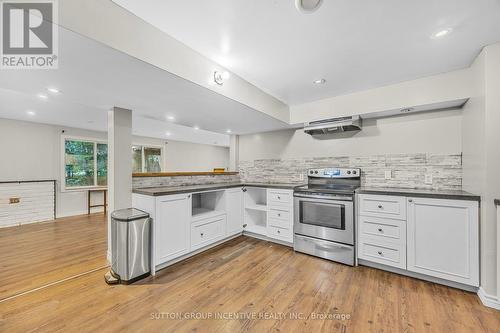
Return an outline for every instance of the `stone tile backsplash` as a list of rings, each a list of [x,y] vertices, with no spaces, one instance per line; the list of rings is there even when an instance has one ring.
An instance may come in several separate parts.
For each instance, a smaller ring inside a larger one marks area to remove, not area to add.
[[[223,183],[231,183],[240,181],[240,175],[208,175],[204,176],[179,176],[157,177],[133,177],[133,188],[155,187],[162,186],[171,186],[194,185],[206,184]]]
[[[347,156],[289,159],[265,159],[239,162],[239,169],[241,180],[245,182],[256,182],[303,183],[307,182],[306,170],[312,168],[337,167],[357,167],[362,169],[362,186],[377,187],[392,187],[409,188],[459,190],[462,184],[462,159],[460,154],[434,154],[418,153],[416,154],[398,154],[363,156]],[[425,184],[425,174],[432,174],[432,184]],[[392,170],[392,179],[386,181],[385,174],[387,170]]]

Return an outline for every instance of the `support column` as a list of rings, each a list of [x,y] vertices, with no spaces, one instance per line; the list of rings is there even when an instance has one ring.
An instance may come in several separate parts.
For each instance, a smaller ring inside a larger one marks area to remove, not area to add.
[[[239,167],[238,162],[239,164],[239,136],[237,135],[232,135],[231,134],[230,139],[229,156],[230,154],[229,161],[229,170],[227,171],[238,171]]]
[[[132,207],[132,161],[131,157],[132,135],[132,111],[130,110],[117,107],[113,107],[108,113],[108,187],[109,199],[108,222],[108,262],[111,258],[111,230],[110,228],[111,214],[114,210]]]

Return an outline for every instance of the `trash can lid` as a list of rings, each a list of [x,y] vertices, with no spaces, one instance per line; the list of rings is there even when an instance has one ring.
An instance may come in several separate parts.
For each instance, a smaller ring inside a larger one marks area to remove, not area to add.
[[[122,221],[132,221],[140,219],[148,218],[149,214],[141,210],[134,208],[126,208],[128,209],[123,209],[114,211],[111,215],[111,218],[115,220]]]

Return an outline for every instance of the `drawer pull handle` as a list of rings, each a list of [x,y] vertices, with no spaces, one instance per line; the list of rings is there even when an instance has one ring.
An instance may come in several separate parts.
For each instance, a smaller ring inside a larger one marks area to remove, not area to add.
[[[382,228],[378,228],[378,231],[382,233],[383,233],[383,229]]]
[[[383,256],[383,252],[382,251],[378,251],[378,254],[381,256]]]
[[[378,205],[378,208],[381,209],[384,207],[382,205]]]

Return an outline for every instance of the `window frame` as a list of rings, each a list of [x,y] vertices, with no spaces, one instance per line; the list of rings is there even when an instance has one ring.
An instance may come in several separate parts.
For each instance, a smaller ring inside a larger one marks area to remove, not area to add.
[[[83,137],[67,135],[61,135],[61,192],[82,191],[93,189],[107,189],[107,185],[105,186],[101,186],[97,185],[97,179],[98,175],[97,168],[97,144],[107,144],[109,149],[108,143],[106,139],[93,138],[87,137]],[[70,187],[66,186],[66,176],[65,169],[66,171],[65,154],[65,141],[78,141],[90,143],[94,144],[94,185],[90,186],[72,186]],[[109,161],[107,161],[107,167],[109,167]],[[109,169],[108,174],[109,176]]]
[[[160,149],[161,158],[160,159],[160,167],[161,171],[159,172],[164,172],[165,160],[165,150],[163,145],[147,144],[137,142],[133,142],[131,148],[131,155],[132,153],[132,147],[135,146],[140,146],[141,148],[141,172],[139,173],[146,173],[145,168],[145,157],[144,150],[145,148],[149,148]]]

